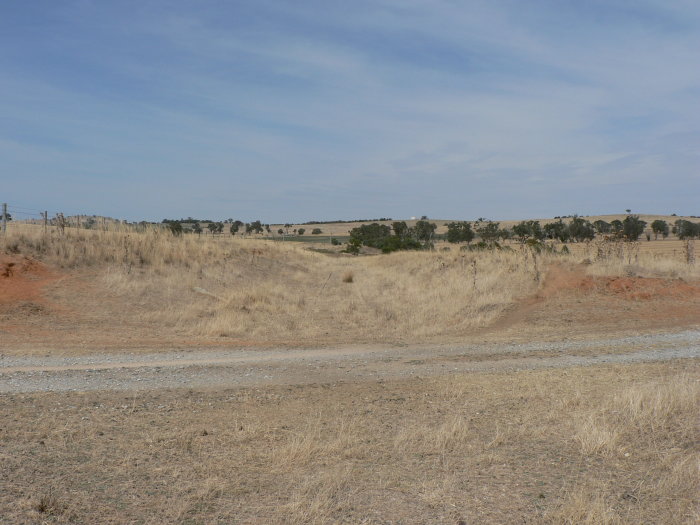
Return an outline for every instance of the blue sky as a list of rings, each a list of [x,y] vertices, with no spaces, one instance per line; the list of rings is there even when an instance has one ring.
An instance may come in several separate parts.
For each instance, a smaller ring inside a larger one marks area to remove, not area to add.
[[[695,0],[361,1],[148,1],[3,1],[0,14],[0,200],[30,209],[106,215],[133,220],[191,216],[276,222],[427,215],[432,218],[473,219],[479,217],[506,219],[623,212],[700,214],[700,3]]]

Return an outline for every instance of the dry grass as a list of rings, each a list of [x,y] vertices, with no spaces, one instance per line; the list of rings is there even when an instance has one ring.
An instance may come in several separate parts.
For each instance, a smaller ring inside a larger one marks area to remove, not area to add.
[[[142,233],[67,229],[64,236],[55,231],[44,237],[39,227],[17,227],[8,235],[4,250],[35,256],[50,264],[64,268],[94,269],[96,280],[107,292],[138,308],[140,320],[196,337],[251,338],[257,341],[311,343],[320,339],[326,342],[414,341],[459,334],[490,323],[519,298],[532,293],[539,286],[535,278],[553,256],[540,256],[538,268],[531,257],[519,251],[481,253],[449,252],[405,252],[383,256],[341,257],[312,252],[297,244],[222,238],[187,236],[177,238],[156,229]]]
[[[214,392],[164,391],[137,394],[77,393],[0,396],[0,413],[7,424],[0,433],[1,483],[0,512],[8,523],[166,523],[458,523],[461,519],[468,523],[695,523],[698,517],[694,504],[698,482],[697,411],[698,401],[697,362],[464,375],[443,378],[376,383],[275,387]],[[618,437],[597,447],[587,447],[585,433],[603,429]]]
[[[67,229],[64,235],[32,225],[13,225],[0,247],[4,252],[35,257],[61,270],[51,286],[25,300],[25,307],[0,316],[9,335],[0,345],[14,352],[67,351],[80,354],[82,348],[159,349],[167,346],[222,345],[316,346],[355,343],[413,344],[418,343],[450,343],[476,337],[528,338],[545,328],[555,338],[564,330],[635,329],[640,320],[648,328],[694,323],[700,303],[696,284],[630,282],[635,289],[623,297],[593,282],[590,295],[573,274],[585,272],[592,276],[634,276],[692,280],[700,279],[700,265],[688,266],[680,254],[645,253],[628,244],[599,246],[595,243],[571,245],[572,255],[536,254],[529,249],[515,244],[507,251],[466,252],[446,245],[430,252],[409,252],[360,257],[315,252],[303,244],[237,238],[187,235],[179,238],[157,229],[140,232],[125,230],[102,231]],[[571,268],[561,295],[550,301],[556,291],[545,277],[553,264]],[[549,299],[532,313],[521,314],[537,293]],[[660,308],[666,315],[663,320],[653,313]],[[619,317],[620,307],[629,313]],[[577,313],[560,314],[573,308]]]

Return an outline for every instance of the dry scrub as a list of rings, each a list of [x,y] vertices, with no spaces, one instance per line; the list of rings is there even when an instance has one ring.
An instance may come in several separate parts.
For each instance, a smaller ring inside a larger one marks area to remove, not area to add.
[[[154,228],[143,233],[112,231],[66,230],[65,236],[53,231],[45,237],[39,227],[16,226],[6,241],[4,250],[34,256],[50,264],[67,269],[77,268],[96,272],[96,280],[109,293],[138,308],[139,319],[186,335],[303,343],[323,342],[409,341],[426,340],[437,335],[458,335],[489,324],[517,299],[537,290],[539,273],[553,256],[538,256],[538,267],[531,255],[516,251],[468,253],[458,251],[440,252],[406,252],[380,256],[336,256],[310,251],[299,244],[193,235],[176,237]]]
[[[378,523],[528,523],[577,524],[696,523],[699,516],[694,505],[698,483],[697,405],[700,401],[697,363],[687,361],[674,363],[580,368],[512,373],[473,374],[425,380],[218,391],[159,391],[135,394],[81,393],[0,396],[0,414],[7,423],[0,431],[1,490],[0,513],[8,523]]]
[[[360,257],[314,251],[302,244],[235,238],[228,235],[174,237],[163,229],[101,231],[66,229],[65,234],[31,225],[12,225],[0,248],[14,257],[31,256],[62,270],[69,280],[58,274],[52,277],[54,295],[42,303],[34,294],[0,320],[25,324],[3,325],[14,338],[6,344],[27,350],[51,345],[44,333],[74,334],[83,346],[158,347],[165,345],[316,345],[359,343],[457,342],[488,329],[500,331],[519,323],[506,337],[530,337],[525,332],[545,328],[556,334],[572,329],[587,331],[604,324],[607,330],[624,321],[626,330],[642,321],[644,326],[692,323],[700,306],[699,286],[686,282],[700,278],[700,266],[688,266],[680,255],[640,253],[634,244],[578,244],[571,255],[538,253],[517,244],[505,251],[464,252],[453,246],[429,252],[408,252]],[[552,308],[528,317],[513,306],[540,293],[541,297],[559,296]],[[585,261],[567,275],[587,273],[593,281],[545,282],[552,265],[571,267]],[[625,291],[620,300],[644,299],[650,306],[635,304],[632,310],[609,299],[619,296],[616,286],[641,287]],[[658,282],[603,282],[601,276],[658,277]],[[658,311],[667,312],[667,318],[656,319]],[[666,301],[653,307],[649,299]],[[561,314],[574,306],[579,311]],[[585,305],[586,317],[579,313]]]

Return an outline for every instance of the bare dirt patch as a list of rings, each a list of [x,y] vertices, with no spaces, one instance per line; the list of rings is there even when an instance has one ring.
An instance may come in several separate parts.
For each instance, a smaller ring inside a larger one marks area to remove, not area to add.
[[[45,287],[55,282],[61,277],[58,272],[39,261],[29,257],[6,255],[0,254],[0,309],[6,309],[15,303],[28,304],[26,303],[46,304],[47,302],[44,292]]]
[[[700,283],[686,281],[680,278],[670,279],[646,277],[592,276],[586,274],[586,265],[554,264],[548,269],[543,283],[538,292],[517,302],[491,325],[478,331],[479,335],[501,334],[506,336],[531,339],[535,333],[539,337],[549,338],[553,334],[577,335],[585,333],[596,334],[694,326],[700,324]]]

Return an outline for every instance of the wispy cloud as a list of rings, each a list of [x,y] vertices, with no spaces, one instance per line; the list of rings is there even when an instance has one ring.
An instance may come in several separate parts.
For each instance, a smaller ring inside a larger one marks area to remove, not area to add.
[[[629,207],[655,212],[697,213],[694,195],[700,194],[698,139],[700,135],[700,7],[693,1],[532,2],[435,2],[386,0],[378,2],[160,2],[104,4],[85,1],[0,6],[0,112],[0,149],[6,169],[0,189],[5,200],[37,201],[37,206],[138,218],[183,215],[232,216],[273,221],[362,216],[384,216],[507,217],[615,211]]]

